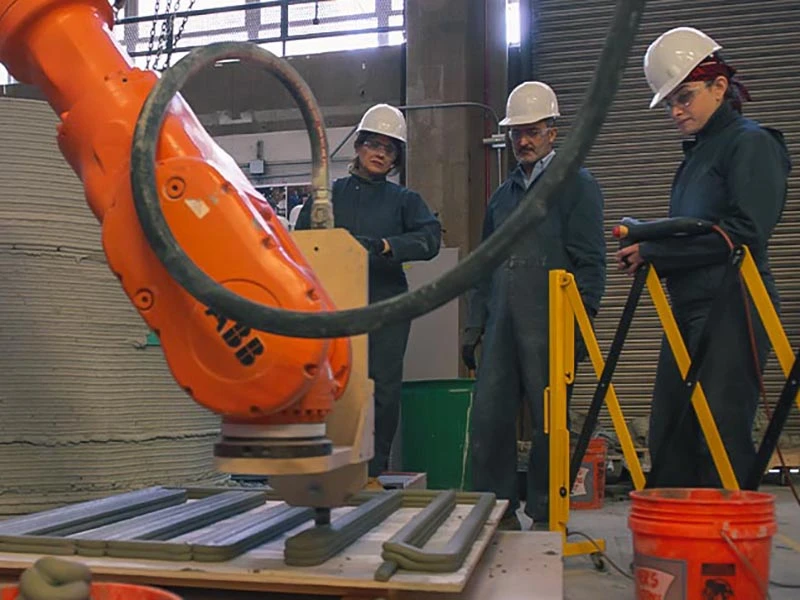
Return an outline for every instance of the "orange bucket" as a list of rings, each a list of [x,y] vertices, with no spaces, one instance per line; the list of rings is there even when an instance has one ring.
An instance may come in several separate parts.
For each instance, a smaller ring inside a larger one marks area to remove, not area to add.
[[[629,523],[633,536],[636,600],[710,600],[739,598],[753,600],[765,599],[769,576],[772,537],[777,530],[773,496],[765,493],[714,489],[688,489],[671,488],[631,491],[632,502]]]
[[[599,509],[603,507],[604,500],[605,474],[607,451],[607,441],[603,438],[595,438],[590,440],[570,496],[570,507],[577,510],[586,509]]]
[[[120,583],[107,583],[100,582],[91,584],[91,600],[183,600],[178,596],[166,591],[151,587]],[[11,586],[0,589],[0,600],[17,600],[19,591],[17,586]]]

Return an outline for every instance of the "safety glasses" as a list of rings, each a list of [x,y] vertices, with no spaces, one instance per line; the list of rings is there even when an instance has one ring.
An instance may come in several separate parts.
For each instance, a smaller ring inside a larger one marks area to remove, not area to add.
[[[524,138],[531,139],[544,138],[547,133],[552,128],[546,128],[540,129],[531,127],[522,129],[515,128],[511,130],[509,134],[512,141],[517,142]]]
[[[373,139],[366,139],[362,145],[371,150],[377,152],[381,150],[389,157],[395,157],[397,154],[397,150],[394,144],[390,143],[386,144],[377,140]]]

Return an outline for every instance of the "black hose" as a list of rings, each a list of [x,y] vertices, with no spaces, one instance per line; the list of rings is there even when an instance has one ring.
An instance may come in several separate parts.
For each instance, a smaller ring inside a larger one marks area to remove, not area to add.
[[[286,61],[252,43],[246,42],[223,42],[198,48],[163,73],[159,82],[151,91],[140,114],[134,134],[131,161],[131,171],[134,200],[138,216],[151,247],[172,276],[191,294],[199,300],[196,294],[178,278],[166,261],[189,262],[187,271],[201,272],[182,251],[173,236],[161,212],[155,181],[155,168],[156,148],[168,104],[189,79],[200,70],[221,60],[234,58],[257,63],[283,83],[299,107],[308,133],[311,148],[313,201],[311,216],[312,228],[333,228],[332,206],[330,202],[330,188],[328,143],[323,117],[312,91],[296,70]],[[198,286],[213,287],[192,274]]]
[[[537,185],[526,193],[516,210],[491,236],[448,273],[422,288],[362,308],[320,313],[278,309],[251,301],[230,291],[206,275],[182,250],[173,236],[163,216],[155,180],[155,159],[157,142],[169,103],[191,75],[207,65],[224,58],[237,58],[253,61],[272,69],[287,69],[288,65],[267,51],[246,43],[217,43],[195,50],[164,73],[144,104],[134,135],[131,164],[132,184],[136,210],[146,238],[169,274],[199,302],[240,323],[255,329],[291,337],[314,338],[334,338],[363,334],[394,322],[411,320],[438,308],[469,289],[499,266],[522,235],[533,230],[544,221],[557,193],[576,172],[589,152],[615,94],[644,9],[645,0],[618,0],[613,21],[591,84],[564,145]],[[293,81],[282,78],[283,84],[292,85]],[[305,119],[309,110],[301,105]],[[289,88],[296,100],[299,94]],[[316,150],[312,136],[312,153]]]
[[[714,222],[692,217],[672,217],[647,221],[642,221],[629,217],[625,217],[620,220],[620,225],[614,228],[614,236],[619,238],[627,244],[631,244],[644,241],[659,240],[675,237],[684,237],[701,235],[711,233],[714,228]]]

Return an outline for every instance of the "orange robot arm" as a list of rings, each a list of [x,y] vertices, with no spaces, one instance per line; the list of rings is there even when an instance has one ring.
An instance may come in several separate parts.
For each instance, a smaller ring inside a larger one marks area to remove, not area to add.
[[[194,400],[233,423],[322,424],[346,385],[350,371],[350,345],[347,339],[326,340],[283,337],[247,328],[197,302],[170,277],[147,243],[135,212],[130,183],[130,159],[133,134],[142,107],[158,75],[135,68],[112,34],[113,14],[108,0],[0,0],[0,59],[16,79],[39,87],[59,116],[58,143],[64,155],[83,182],[89,206],[102,225],[102,240],[108,263],[141,316],[159,336],[168,365],[176,380]],[[239,295],[267,305],[299,311],[327,311],[335,308],[308,264],[265,200],[257,193],[232,159],[215,144],[181,97],[173,100],[159,140],[156,175],[162,210],[170,228],[186,254],[213,279]]]

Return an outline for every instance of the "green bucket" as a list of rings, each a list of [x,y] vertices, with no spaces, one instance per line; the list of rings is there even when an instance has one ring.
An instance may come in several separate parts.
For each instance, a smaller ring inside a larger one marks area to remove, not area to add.
[[[432,489],[453,489],[467,491],[471,490],[471,478],[469,444],[469,430],[474,379],[449,379],[445,380],[412,381],[403,383],[401,419],[402,453],[402,468],[408,472],[423,472],[427,474],[427,488]]]

